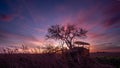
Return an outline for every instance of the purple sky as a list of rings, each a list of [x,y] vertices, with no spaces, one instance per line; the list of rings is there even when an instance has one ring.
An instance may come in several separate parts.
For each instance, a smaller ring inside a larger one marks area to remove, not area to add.
[[[42,45],[47,42],[44,39],[47,32],[47,28],[52,25],[59,24],[63,25],[64,24],[69,24],[73,23],[78,26],[84,28],[88,30],[88,37],[85,39],[82,40],[90,43],[92,47],[95,51],[119,51],[120,53],[120,0],[0,0],[0,47],[18,47],[23,43],[30,47],[38,46],[42,46]]]

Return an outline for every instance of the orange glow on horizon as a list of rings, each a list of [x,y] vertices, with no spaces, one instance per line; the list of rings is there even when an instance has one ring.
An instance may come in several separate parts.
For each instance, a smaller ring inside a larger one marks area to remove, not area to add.
[[[90,53],[95,52],[96,52],[96,50],[94,46],[90,45]]]

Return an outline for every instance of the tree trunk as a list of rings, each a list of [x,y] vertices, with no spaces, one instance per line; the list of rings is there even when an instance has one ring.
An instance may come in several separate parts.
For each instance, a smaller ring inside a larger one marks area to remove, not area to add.
[[[69,41],[68,40],[69,48],[70,49],[74,48],[73,47],[72,43]]]

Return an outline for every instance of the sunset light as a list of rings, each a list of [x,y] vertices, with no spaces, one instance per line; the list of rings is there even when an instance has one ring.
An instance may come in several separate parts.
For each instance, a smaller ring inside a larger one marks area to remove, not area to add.
[[[23,43],[27,45],[29,47],[44,46],[44,45],[47,41],[45,38],[46,33],[47,35],[47,30],[51,25],[58,24],[62,25],[73,24],[77,26],[85,29],[88,30],[87,37],[86,39],[79,39],[81,40],[85,40],[85,41],[90,43],[92,48],[94,48],[94,51],[110,51],[108,50],[112,51],[113,50],[120,51],[120,42],[118,39],[120,38],[119,33],[120,35],[120,12],[119,1],[108,1],[110,0],[100,1],[68,1],[70,2],[64,1],[54,1],[56,0],[50,1],[38,1],[30,0],[32,1],[24,0],[17,0],[13,1],[3,0],[1,1],[0,2],[0,39],[1,39],[0,43],[0,47],[10,47],[12,46],[19,47],[20,43],[22,45]],[[98,48],[95,47],[100,47]]]
[[[0,0],[0,68],[120,68],[120,0]]]

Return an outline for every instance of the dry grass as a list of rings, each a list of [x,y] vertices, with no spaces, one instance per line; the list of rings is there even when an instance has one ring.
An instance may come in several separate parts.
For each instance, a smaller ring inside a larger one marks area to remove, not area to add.
[[[0,54],[0,68],[112,68],[112,67],[108,65],[104,65],[97,63],[94,59],[88,58],[81,58],[81,64],[77,64],[77,63],[73,61],[69,61],[68,63],[67,59],[63,58],[62,55],[58,54]]]

